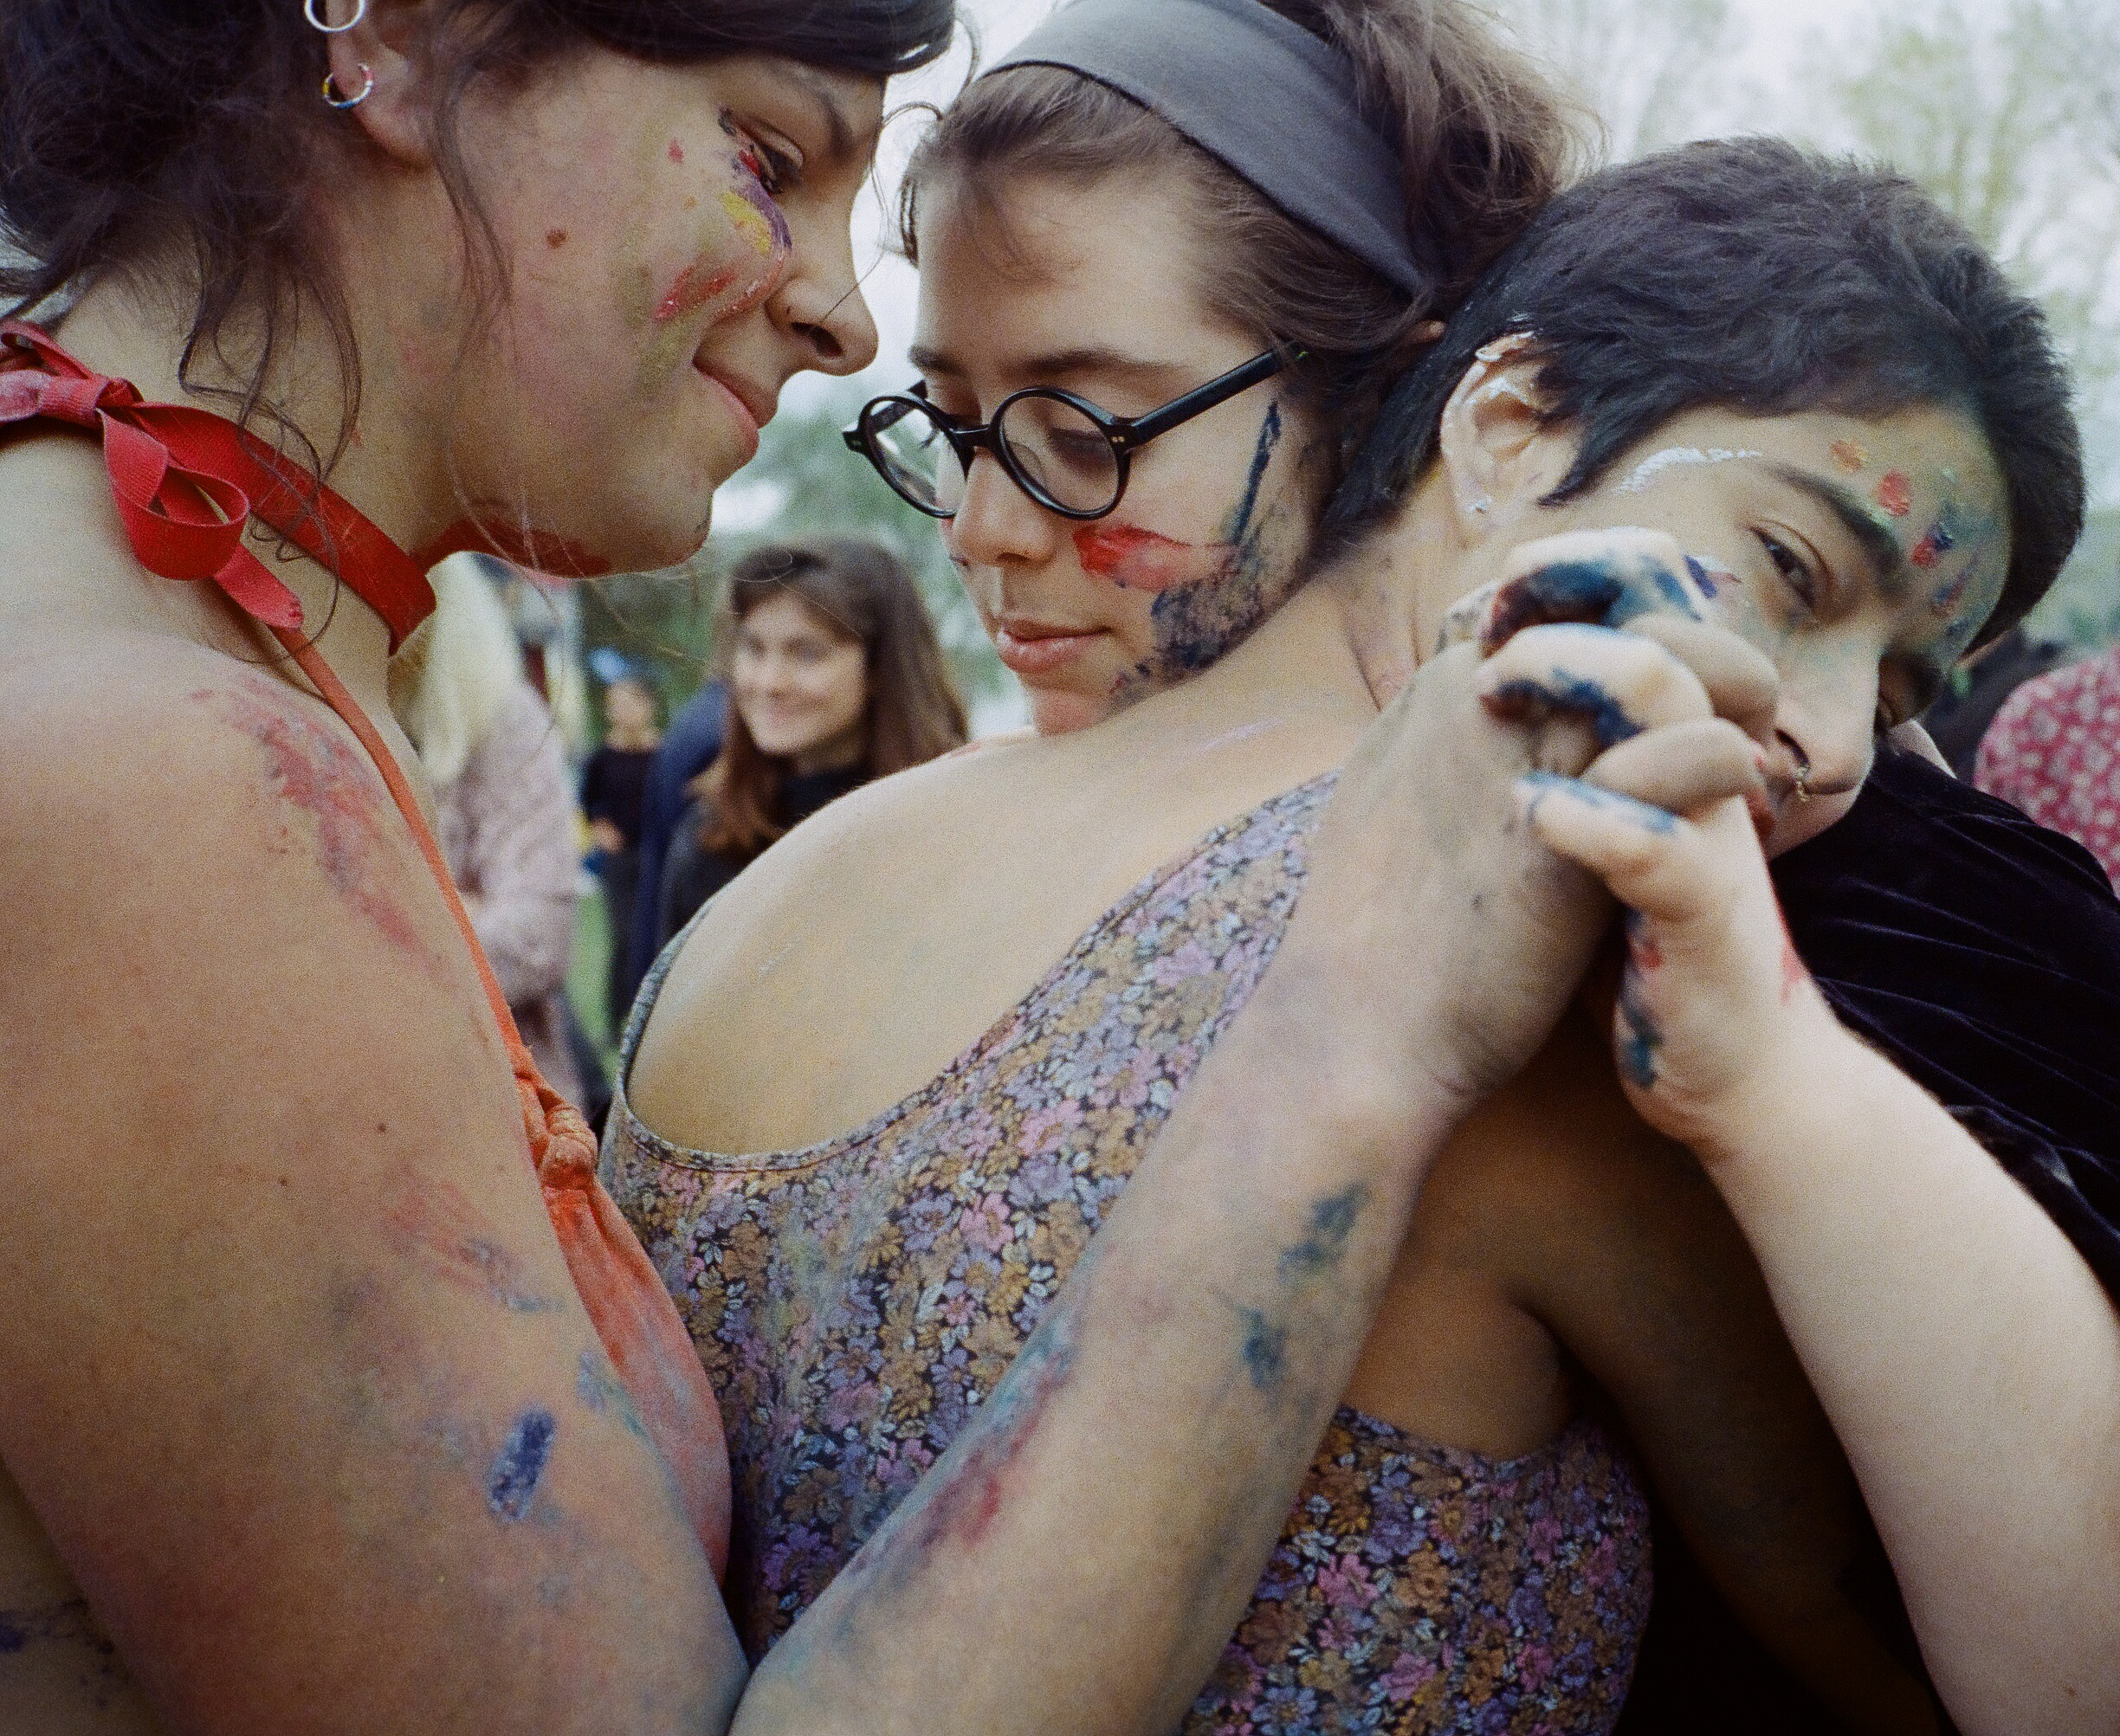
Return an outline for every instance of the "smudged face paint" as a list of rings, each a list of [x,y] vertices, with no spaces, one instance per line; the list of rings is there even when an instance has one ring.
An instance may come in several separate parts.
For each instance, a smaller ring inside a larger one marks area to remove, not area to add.
[[[2000,595],[2009,558],[2006,494],[1980,429],[1958,411],[1931,406],[1870,419],[1822,410],[1765,418],[1717,409],[1686,412],[1612,468],[1612,481],[1536,516],[1532,535],[1580,531],[1652,530],[1677,539],[1709,616],[1744,637],[1771,658],[1783,682],[1775,726],[1806,756],[1811,803],[1794,801],[1794,750],[1768,772],[1775,806],[1768,850],[1786,850],[1832,823],[1866,777],[1879,729],[1920,714]],[[1645,1066],[1654,1046],[1642,1033]]]
[[[540,544],[574,552],[546,569],[567,575],[655,568],[688,558],[705,537],[714,489],[748,459],[788,378],[805,366],[866,365],[876,335],[856,287],[849,225],[882,113],[878,81],[756,55],[674,68],[590,49],[565,81],[522,98],[521,124],[491,129],[479,165],[511,290],[502,318],[482,322],[458,305],[455,267],[410,261],[407,303],[440,310],[433,322],[405,321],[398,371],[419,389],[417,407],[449,455],[462,496]],[[800,322],[775,316],[779,296],[793,295]]]
[[[394,1251],[413,1268],[455,1288],[491,1301],[507,1313],[521,1314],[552,1313],[561,1308],[561,1301],[529,1278],[517,1256],[496,1239],[462,1191],[446,1182],[436,1183],[401,1165],[386,1183],[392,1195],[385,1204],[384,1227]]]
[[[1269,380],[1167,433],[1134,455],[1124,498],[1106,520],[1079,523],[1042,511],[983,461],[974,463],[963,509],[941,532],[1001,658],[1024,684],[1036,727],[1046,734],[1083,726],[1214,664],[1265,621],[1295,589],[1322,503],[1322,477],[1305,461],[1315,429],[1278,380]],[[1012,256],[999,260],[975,207],[947,197],[921,205],[921,303],[915,352],[932,400],[949,416],[984,422],[1006,394],[1032,384],[1067,388],[1116,416],[1139,417],[1247,359],[1263,346],[1256,334],[1226,329],[1202,303],[1194,271],[1173,269],[1198,218],[1181,191],[1111,179],[1083,187],[1030,179],[1007,191]]]

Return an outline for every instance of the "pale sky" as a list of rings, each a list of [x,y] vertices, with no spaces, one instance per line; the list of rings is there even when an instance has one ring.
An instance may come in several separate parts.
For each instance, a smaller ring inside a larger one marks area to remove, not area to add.
[[[1745,74],[1755,83],[1770,89],[1782,83],[1806,42],[1818,34],[1832,32],[1871,10],[1856,0],[1735,0],[1745,32],[1741,53]],[[898,390],[913,378],[904,355],[911,339],[916,293],[914,272],[883,245],[886,225],[882,203],[872,197],[856,217],[857,255],[867,268],[864,282],[883,342],[878,362],[868,376],[878,390]],[[982,35],[982,59],[988,63],[1009,48],[1054,9],[1055,0],[961,0]],[[941,63],[892,86],[892,102],[945,101],[961,82],[966,61],[961,46]],[[923,117],[908,114],[887,135],[879,177],[887,187],[895,185],[895,172]],[[2007,0],[1968,0],[1968,11],[2003,6]],[[799,381],[790,388],[792,394],[805,390]]]

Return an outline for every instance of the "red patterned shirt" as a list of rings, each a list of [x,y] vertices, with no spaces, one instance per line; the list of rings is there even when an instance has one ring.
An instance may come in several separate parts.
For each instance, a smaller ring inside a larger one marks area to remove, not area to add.
[[[1975,778],[1977,786],[2014,804],[2036,822],[2079,840],[2097,857],[2110,879],[2120,887],[2120,647],[2027,681],[2002,706],[1981,745]]]

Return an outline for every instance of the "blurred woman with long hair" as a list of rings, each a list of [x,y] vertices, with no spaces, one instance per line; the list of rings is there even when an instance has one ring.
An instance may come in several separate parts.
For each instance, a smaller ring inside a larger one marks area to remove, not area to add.
[[[899,558],[873,542],[848,539],[759,548],[738,563],[726,588],[718,639],[732,699],[727,739],[721,756],[690,786],[695,801],[681,823],[662,875],[660,941],[666,944],[706,902],[772,842],[830,802],[876,778],[923,763],[965,743],[966,713],[945,664],[934,628],[911,575]]]

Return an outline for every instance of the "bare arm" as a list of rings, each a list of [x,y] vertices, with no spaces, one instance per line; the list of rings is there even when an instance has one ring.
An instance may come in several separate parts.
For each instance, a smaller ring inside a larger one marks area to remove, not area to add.
[[[1501,1204],[1488,1235],[1520,1300],[1547,1324],[1615,1403],[1673,1520],[1715,1585],[1749,1630],[1853,1731],[1928,1733],[1936,1729],[1929,1694],[1873,1632],[1845,1589],[1865,1549],[1875,1550],[1846,1460],[1776,1317],[1755,1259],[1693,1155],[1648,1129],[1620,1097],[1604,1046],[1585,1019],[1567,1020],[1522,1087],[1495,1099],[1468,1128],[1493,1151],[1497,1174],[1482,1193]]]
[[[1789,948],[1756,842],[1742,814],[1712,803],[1689,822],[1556,786],[1536,796],[1533,823],[1554,848],[1597,869],[1640,915],[1616,1026],[1627,1092],[1645,1117],[1697,1151],[1759,1260],[1778,1312],[1848,1455],[1897,1571],[1933,1676],[1955,1720],[1969,1733],[2110,1732],[2120,1719],[2120,1315],[2059,1228],[1923,1091],[1840,1028]]]

